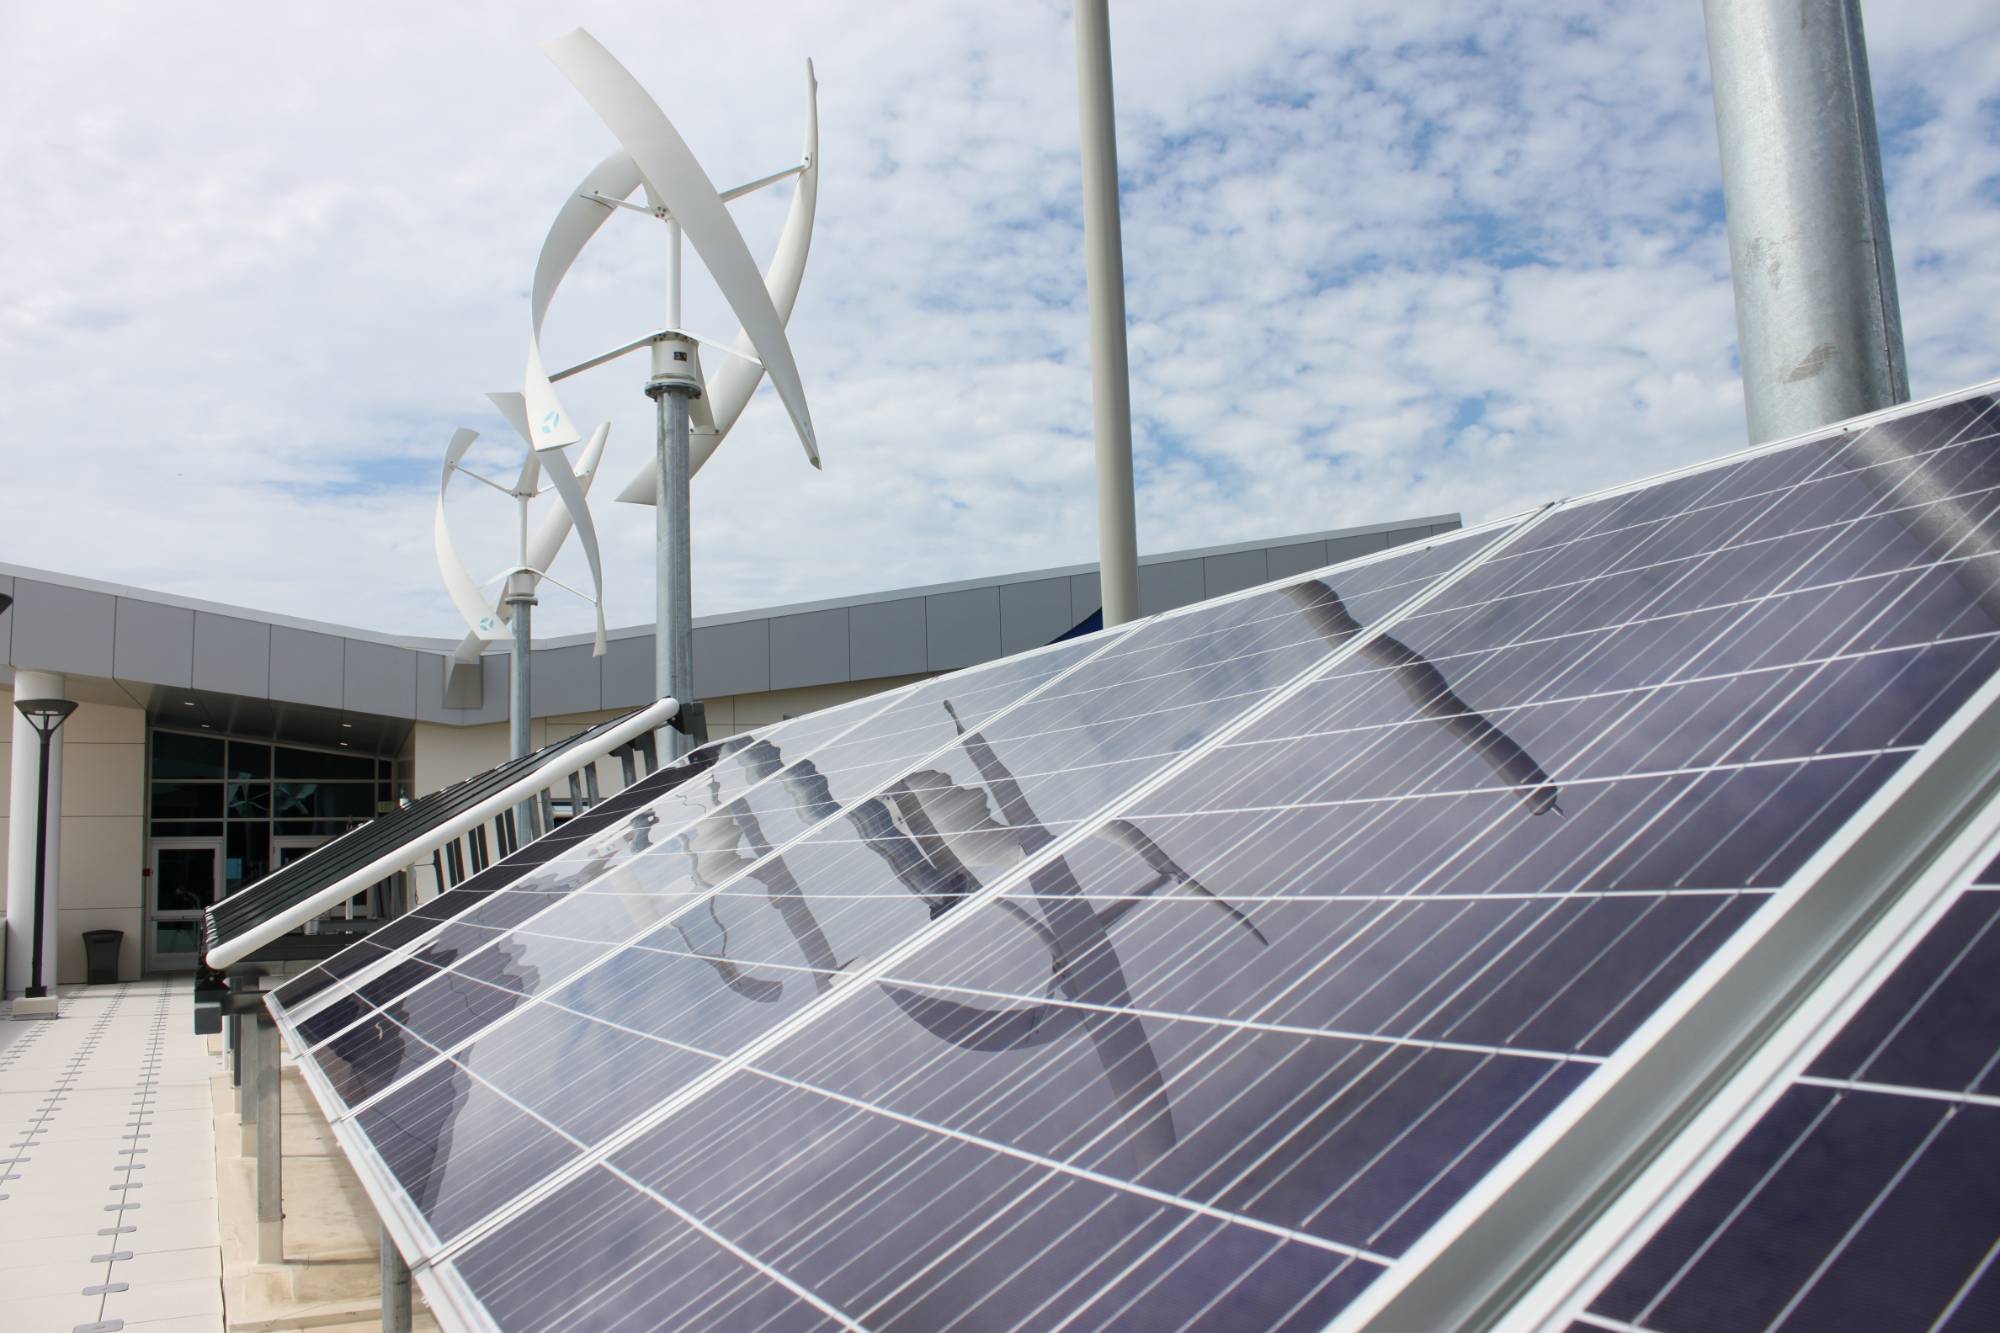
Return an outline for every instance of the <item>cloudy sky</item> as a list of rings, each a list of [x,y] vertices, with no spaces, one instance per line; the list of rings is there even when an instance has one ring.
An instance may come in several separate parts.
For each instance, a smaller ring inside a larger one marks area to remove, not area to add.
[[[485,391],[519,386],[531,268],[549,218],[612,140],[536,46],[567,26],[586,25],[652,89],[721,186],[797,160],[807,56],[820,76],[823,174],[818,229],[792,332],[827,468],[813,473],[767,388],[695,486],[697,611],[704,614],[1095,558],[1072,23],[1061,3],[977,4],[128,6],[0,0],[0,173],[8,206],[0,211],[0,560],[394,632],[457,634],[429,549],[438,460],[454,426],[482,429],[489,471],[513,467]],[[1338,4],[1121,0],[1113,12],[1142,552],[1446,512],[1476,519],[1740,447],[1744,430],[1701,10],[1693,0],[1344,0]],[[2000,12],[1987,0],[1865,0],[1913,387],[1922,396],[2000,375]],[[632,214],[612,220],[558,297],[544,344],[552,364],[578,359],[661,324],[662,227]],[[618,489],[652,449],[637,362],[596,371],[565,397],[577,419],[613,421],[605,490]],[[612,624],[650,618],[652,512],[599,497]],[[506,501],[455,487],[452,520],[476,570],[507,563]],[[754,253],[768,254],[790,194],[783,188],[737,206]],[[551,591],[538,629],[581,631],[586,610]],[[723,333],[733,321],[697,282],[686,323]]]

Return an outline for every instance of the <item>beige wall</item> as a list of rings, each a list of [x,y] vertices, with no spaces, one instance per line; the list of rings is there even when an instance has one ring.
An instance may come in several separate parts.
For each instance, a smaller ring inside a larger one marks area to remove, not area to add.
[[[142,709],[83,702],[63,726],[63,780],[58,902],[57,982],[82,983],[86,974],[81,932],[107,927],[125,932],[120,979],[137,979],[141,974],[144,889],[145,717]],[[12,764],[11,727],[0,729],[0,847],[12,833],[6,814]],[[0,689],[0,718],[12,715],[12,690]],[[0,901],[4,901],[6,860],[0,855]]]

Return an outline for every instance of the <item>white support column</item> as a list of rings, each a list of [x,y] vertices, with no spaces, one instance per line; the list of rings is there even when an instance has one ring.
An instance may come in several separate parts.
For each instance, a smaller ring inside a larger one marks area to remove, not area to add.
[[[32,723],[12,708],[12,738],[6,904],[7,944],[5,983],[8,997],[20,996],[32,982],[33,922],[35,918],[36,840],[33,834],[38,798],[40,737]],[[53,996],[57,980],[57,966],[63,731],[60,727],[51,738],[45,876],[47,899],[44,905],[44,982]],[[65,677],[56,673],[20,670],[15,673],[14,699],[67,698]]]
[[[1103,623],[1106,628],[1136,619],[1139,608],[1125,295],[1107,0],[1078,0],[1075,10],[1086,262],[1090,320],[1096,476]]]

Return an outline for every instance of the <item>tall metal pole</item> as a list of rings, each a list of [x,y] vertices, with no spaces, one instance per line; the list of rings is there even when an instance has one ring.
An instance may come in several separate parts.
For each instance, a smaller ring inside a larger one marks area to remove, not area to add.
[[[688,400],[699,388],[688,372],[694,345],[682,339],[667,339],[655,348],[655,374],[645,390],[656,404],[657,487],[656,492],[656,696],[685,702],[693,701],[689,439]],[[689,737],[679,729],[665,728],[663,757],[678,758],[689,750]],[[677,364],[669,360],[676,352],[685,358]]]
[[[1136,537],[1122,248],[1107,0],[1078,0],[1075,10],[1086,259],[1090,317],[1100,565],[1104,625],[1128,622],[1139,614]]]
[[[381,1320],[382,1333],[410,1333],[412,1312],[411,1304],[410,1271],[387,1227],[383,1225],[380,1230]]]
[[[1907,400],[1909,392],[1877,134],[1859,0],[1704,0],[1750,441],[1779,439]]]
[[[685,704],[693,701],[691,566],[691,511],[688,400],[700,391],[700,381],[694,374],[695,343],[676,336],[654,344],[652,377],[645,389],[656,405],[656,698],[673,698]],[[678,331],[682,315],[681,227],[678,221],[668,219],[666,310],[667,328]],[[691,740],[685,732],[668,727],[662,739],[662,757],[671,760],[687,753]]]

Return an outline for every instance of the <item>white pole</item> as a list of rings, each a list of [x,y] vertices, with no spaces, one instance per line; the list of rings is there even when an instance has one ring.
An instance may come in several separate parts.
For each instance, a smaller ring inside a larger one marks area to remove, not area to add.
[[[1139,613],[1135,513],[1121,229],[1107,0],[1078,0],[1075,11],[1087,278],[1089,294],[1101,586],[1105,626],[1132,621]]]
[[[682,317],[682,231],[679,222],[669,219],[668,224],[666,310],[666,327],[674,329],[680,329]]]
[[[1909,392],[1873,102],[1858,0],[1706,0],[1705,10],[1750,441],[1779,439],[1907,400]]]

